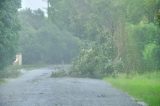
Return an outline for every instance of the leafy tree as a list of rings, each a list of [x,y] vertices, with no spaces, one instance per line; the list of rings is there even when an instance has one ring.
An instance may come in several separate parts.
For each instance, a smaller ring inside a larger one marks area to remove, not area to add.
[[[124,60],[126,65],[130,67],[130,69],[135,70],[145,71],[149,70],[148,71],[156,68],[156,64],[154,59],[155,55],[153,53],[155,48],[156,50],[157,46],[156,41],[156,37],[158,33],[158,31],[157,26],[152,23],[141,23],[137,25],[128,25],[128,27],[127,29],[129,33],[128,32],[129,38],[127,44],[128,44],[128,48],[126,53],[128,54],[128,57],[125,57],[126,60]]]
[[[157,15],[157,20],[160,27],[160,12],[158,12]]]
[[[18,21],[17,12],[18,8],[20,8],[20,5],[21,1],[19,0],[4,0],[0,2],[0,70],[2,69],[13,62],[15,54],[16,54],[17,50],[18,36],[18,32],[20,28]]]
[[[58,27],[63,28],[69,31],[75,36],[80,38],[84,43],[82,50],[79,57],[73,62],[73,70],[79,74],[86,74],[87,76],[92,75],[95,73],[99,73],[103,74],[108,72],[115,73],[118,71],[125,72],[129,73],[133,71],[139,71],[143,72],[151,70],[159,69],[158,65],[159,63],[158,59],[159,49],[159,32],[155,22],[155,19],[159,20],[159,5],[160,1],[158,0],[113,0],[72,0],[68,1],[62,0],[49,0],[50,7],[49,8],[49,17],[53,23],[58,25]],[[99,39],[103,39],[105,43],[101,44],[99,41]],[[157,18],[154,17],[157,16]]]
[[[61,29],[56,25],[52,24],[48,18],[44,16],[44,15],[43,11],[39,9],[34,11],[29,9],[27,9],[19,12],[19,18],[21,21],[22,30],[20,32],[20,37],[19,44],[21,53],[22,51],[23,57],[23,63],[26,64],[61,64],[62,62],[66,63],[70,63],[74,56],[78,55],[80,43],[80,40],[72,35],[70,32],[64,29],[63,30]]]

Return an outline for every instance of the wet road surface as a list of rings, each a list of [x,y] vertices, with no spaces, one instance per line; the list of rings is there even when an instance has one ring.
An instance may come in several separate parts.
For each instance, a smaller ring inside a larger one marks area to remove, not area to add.
[[[8,81],[7,83],[0,85],[0,106],[138,106],[129,96],[116,89],[115,89],[109,84],[107,84],[101,80],[92,79],[74,78],[50,78],[51,72],[55,70],[54,69],[48,68],[41,68],[43,69],[38,69],[24,73],[25,74],[16,79]]]

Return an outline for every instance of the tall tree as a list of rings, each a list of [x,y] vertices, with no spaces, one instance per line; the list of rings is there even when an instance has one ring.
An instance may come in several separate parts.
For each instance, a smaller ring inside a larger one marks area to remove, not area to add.
[[[16,53],[17,48],[18,36],[18,32],[20,28],[19,23],[18,25],[18,20],[17,15],[18,17],[17,12],[19,7],[20,9],[21,0],[2,0],[4,1],[0,1],[0,70],[2,69],[13,62],[14,57]]]
[[[53,23],[58,24],[60,28],[68,30],[75,36],[81,38],[84,42],[84,46],[80,55],[76,60],[74,66],[74,70],[77,70],[88,73],[93,71],[98,72],[110,72],[107,70],[112,70],[112,72],[117,72],[114,70],[119,70],[124,71],[124,70],[128,73],[133,70],[137,71],[142,70],[142,71],[151,70],[155,70],[159,64],[158,59],[155,58],[156,57],[158,58],[159,50],[159,35],[157,27],[155,23],[155,19],[159,20],[159,10],[160,0],[72,0],[68,1],[62,0],[49,0],[49,17]],[[103,43],[101,41],[102,39],[105,40]],[[154,17],[157,16],[157,18]]]
[[[23,64],[61,64],[63,60],[64,63],[70,63],[73,58],[74,57],[78,54],[79,50],[80,40],[72,35],[70,32],[65,29],[60,29],[57,25],[50,22],[46,16],[45,18],[43,11],[39,9],[34,11],[29,9],[24,9],[26,10],[21,10],[19,13],[19,17],[21,24],[22,27],[20,33],[20,37],[19,44],[21,51],[23,55]]]

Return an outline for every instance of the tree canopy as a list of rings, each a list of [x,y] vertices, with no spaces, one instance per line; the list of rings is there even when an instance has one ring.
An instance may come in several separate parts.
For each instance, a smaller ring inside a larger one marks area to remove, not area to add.
[[[56,25],[51,22],[50,21],[47,17],[44,16],[44,12],[41,10],[40,9],[36,10],[24,9],[26,10],[21,10],[19,13],[19,17],[21,24],[22,29],[19,34],[20,36],[19,44],[20,52],[22,52],[23,58],[23,64],[60,64],[63,62],[67,64],[68,63],[69,64],[72,60],[74,57],[78,55],[81,41],[77,38],[71,35],[73,34],[71,33],[65,29],[61,29]]]
[[[20,8],[21,1],[19,0],[4,0],[0,2],[0,70],[1,70],[5,67],[13,62],[14,60],[15,55],[17,51],[18,39],[18,32],[20,29],[20,28],[17,15],[18,8]]]
[[[135,71],[142,72],[147,71],[158,70],[160,65],[159,66],[160,42],[159,44],[160,32],[157,23],[159,22],[160,0],[97,0],[72,0],[68,1],[64,0],[49,0],[49,9],[48,14],[53,23],[59,27],[67,30],[71,32],[74,36],[78,37],[82,40],[84,44],[81,51],[80,55],[75,60],[73,64],[73,72],[81,74],[86,74],[86,76],[93,75],[99,73],[103,75],[113,74],[119,72],[125,72],[129,73]]]
[[[26,9],[22,10],[17,14],[17,11],[20,6],[20,0],[6,0],[0,3],[0,63],[0,70],[12,62],[16,52],[22,52],[23,56],[23,64],[58,64],[62,62],[67,63],[71,63],[74,57],[73,66],[73,73],[85,74],[85,76],[104,75],[114,74],[118,72],[127,72],[125,73],[151,71],[160,69],[160,0],[98,0],[52,0],[48,0],[48,17],[45,16],[43,11],[39,9],[37,10]],[[21,24],[21,30],[18,34],[18,32]],[[17,45],[19,45],[19,51],[17,51]],[[18,22],[18,18],[20,22],[19,26]]]

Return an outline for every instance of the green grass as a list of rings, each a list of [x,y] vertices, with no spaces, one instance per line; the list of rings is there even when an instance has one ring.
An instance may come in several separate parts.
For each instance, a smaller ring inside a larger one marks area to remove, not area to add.
[[[138,75],[134,75],[131,77],[127,78],[126,75],[123,74],[121,75],[117,78],[111,78],[113,77],[108,78],[104,78],[105,81],[110,82],[113,86],[118,88],[122,90],[123,91],[127,92],[128,94],[133,96],[134,97],[139,101],[143,101],[149,105],[150,106],[160,106],[160,72],[152,72],[154,73],[149,73]]]
[[[0,84],[4,83],[5,81],[2,79],[0,79]]]
[[[17,65],[13,66],[12,65],[10,66],[9,66],[3,70],[0,71],[0,77],[1,79],[10,78],[15,78],[19,76],[20,74],[20,72],[21,66],[15,66]]]
[[[0,77],[1,79],[10,78],[16,78],[21,75],[21,74],[20,70],[23,69],[28,70],[32,70],[43,66],[35,65],[11,65],[5,68],[5,69],[0,71]]]
[[[22,69],[28,70],[29,71],[40,68],[49,66],[49,65],[37,64],[39,65],[36,64],[34,65],[22,65],[21,68]]]

